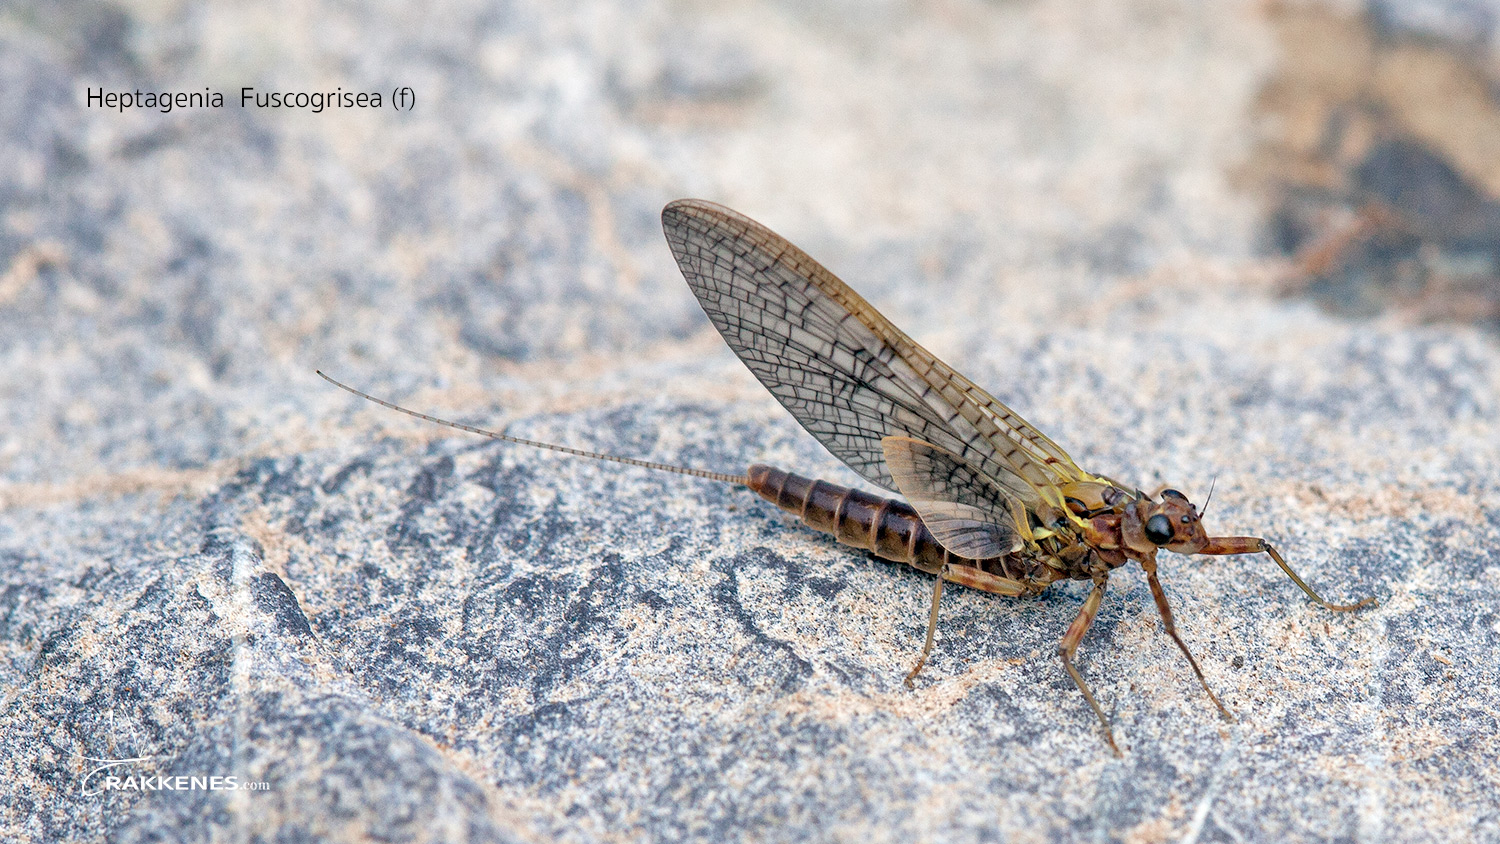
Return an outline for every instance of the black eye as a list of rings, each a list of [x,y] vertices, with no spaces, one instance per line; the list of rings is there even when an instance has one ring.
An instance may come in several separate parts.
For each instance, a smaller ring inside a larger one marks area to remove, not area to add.
[[[1168,488],[1170,489],[1163,489],[1161,495],[1165,498],[1172,498],[1186,500],[1186,496],[1177,490]]]
[[[1165,514],[1158,513],[1148,519],[1144,527],[1146,538],[1154,544],[1160,546],[1165,544],[1173,538],[1173,532],[1169,518]]]

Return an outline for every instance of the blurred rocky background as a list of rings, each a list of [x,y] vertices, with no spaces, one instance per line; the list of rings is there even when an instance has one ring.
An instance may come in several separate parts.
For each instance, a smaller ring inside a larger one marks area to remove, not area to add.
[[[1494,331],[1500,327],[1500,114],[1491,49],[1500,6],[1465,3],[1376,3],[1356,14],[1318,5],[1275,5],[1268,9],[1283,61],[1258,95],[1261,141],[1243,171],[1245,187],[1270,199],[1267,238],[1273,248],[1295,259],[1284,284],[1288,295],[1308,296],[1338,313],[1366,317],[1387,312],[1407,321],[1472,323]]]
[[[1498,6],[1488,2],[744,2],[110,3],[0,2],[0,771],[0,839],[25,841],[1500,841],[1500,339]],[[1140,573],[1120,570],[1079,663],[1112,718],[1125,755],[1113,757],[1054,653],[1087,588],[1074,583],[1027,602],[953,589],[945,595],[937,649],[913,692],[900,683],[922,643],[930,580],[837,546],[735,488],[498,444],[383,412],[316,379],[315,368],[423,410],[527,437],[728,472],[761,460],[845,483],[855,480],[793,422],[722,345],[675,270],[658,227],[660,206],[682,195],[717,200],[763,221],[826,263],[905,329],[1056,439],[1086,468],[1149,488],[1168,482],[1200,500],[1216,481],[1208,522],[1221,533],[1266,535],[1330,601],[1378,596],[1378,608],[1335,616],[1312,605],[1266,558],[1163,558],[1162,577],[1184,636],[1237,721],[1223,724],[1161,626]],[[240,90],[416,92],[415,109],[241,109]],[[89,107],[87,89],[223,93],[224,108],[157,110]],[[154,789],[105,788],[112,774]]]

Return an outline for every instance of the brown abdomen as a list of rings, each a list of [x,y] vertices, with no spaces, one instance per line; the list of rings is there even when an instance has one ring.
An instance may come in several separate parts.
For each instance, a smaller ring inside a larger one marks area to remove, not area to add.
[[[886,560],[909,564],[928,573],[937,573],[947,564],[998,570],[1004,566],[986,566],[987,561],[977,561],[953,555],[937,542],[914,509],[902,501],[885,498],[820,480],[813,480],[772,467],[756,464],[747,471],[748,486],[763,498],[797,517],[811,528],[833,535],[839,542],[869,551]]]

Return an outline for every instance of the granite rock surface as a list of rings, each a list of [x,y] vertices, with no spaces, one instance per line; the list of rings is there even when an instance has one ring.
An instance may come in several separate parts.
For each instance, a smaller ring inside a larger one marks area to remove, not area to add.
[[[0,6],[0,477],[0,839],[29,841],[1500,841],[1500,341],[1468,325],[1332,315],[1276,293],[1285,262],[1264,251],[1263,208],[1232,179],[1257,133],[1253,104],[1279,53],[1262,8],[1151,2],[876,4],[526,2],[109,4],[83,1]],[[911,692],[900,682],[920,647],[931,581],[813,534],[741,488],[495,443],[391,414],[328,386],[315,368],[421,410],[539,440],[728,472],[762,461],[848,484],[858,481],[797,426],[721,344],[671,263],[656,216],[676,196],[713,198],[762,220],[825,262],[916,338],[1046,431],[1086,468],[1149,488],[1170,484],[1201,500],[1214,483],[1210,528],[1266,536],[1331,601],[1377,596],[1379,607],[1342,615],[1318,609],[1265,557],[1163,558],[1161,575],[1185,638],[1237,720],[1221,722],[1161,625],[1140,572],[1122,568],[1079,659],[1125,751],[1115,758],[1054,654],[1087,589],[1076,583],[1024,602],[949,589],[934,657]],[[240,108],[242,90],[416,92],[415,110]],[[224,108],[114,109],[87,105],[87,91],[223,91]]]

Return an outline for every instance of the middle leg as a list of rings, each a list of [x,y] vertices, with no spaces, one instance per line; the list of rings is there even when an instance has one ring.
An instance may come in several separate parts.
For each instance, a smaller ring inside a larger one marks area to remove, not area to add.
[[[1094,582],[1094,588],[1060,642],[1058,652],[1067,671],[1097,716],[1111,750],[1118,756],[1122,754],[1115,742],[1108,719],[1073,663],[1072,659],[1082,639],[1092,624],[1101,605],[1107,583],[1107,575],[1100,575]]]

